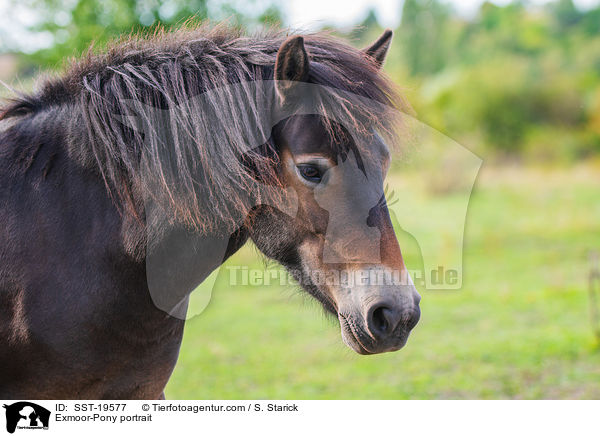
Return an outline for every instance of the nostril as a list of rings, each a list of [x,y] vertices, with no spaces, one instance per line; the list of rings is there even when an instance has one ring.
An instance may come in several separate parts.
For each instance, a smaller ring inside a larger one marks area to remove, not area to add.
[[[368,328],[376,339],[381,339],[391,334],[396,328],[400,320],[399,313],[387,305],[381,304],[374,307],[370,310],[370,314],[367,320]]]
[[[367,326],[369,331],[376,340],[383,340],[397,333],[397,331],[400,327],[404,333],[411,330],[416,326],[420,318],[420,310],[418,306],[409,308],[401,307],[394,309],[389,303],[385,304],[380,303],[375,305],[369,310],[367,318]]]
[[[389,326],[388,317],[385,313],[390,311],[386,306],[381,306],[372,311],[372,325],[374,329],[375,329],[377,333],[385,333],[389,330]]]

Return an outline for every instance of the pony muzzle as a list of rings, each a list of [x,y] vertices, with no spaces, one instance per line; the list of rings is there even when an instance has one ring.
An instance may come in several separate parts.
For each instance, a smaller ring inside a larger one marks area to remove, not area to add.
[[[359,284],[349,287],[341,287],[334,291],[338,309],[338,316],[343,342],[359,354],[375,354],[396,351],[405,345],[411,331],[417,324],[420,318],[420,311],[419,304],[421,298],[409,277],[404,283],[389,284],[373,283]]]

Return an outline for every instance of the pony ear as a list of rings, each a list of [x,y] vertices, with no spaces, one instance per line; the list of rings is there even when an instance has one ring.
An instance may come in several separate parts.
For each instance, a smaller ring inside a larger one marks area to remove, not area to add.
[[[304,38],[301,36],[292,36],[284,41],[278,51],[275,66],[274,76],[277,92],[283,102],[294,86],[294,82],[307,82],[309,74],[309,58],[304,46]]]
[[[384,62],[391,43],[392,38],[393,34],[392,30],[386,29],[382,35],[370,46],[364,49],[363,48],[363,52],[369,56],[374,59],[378,67],[382,67]]]

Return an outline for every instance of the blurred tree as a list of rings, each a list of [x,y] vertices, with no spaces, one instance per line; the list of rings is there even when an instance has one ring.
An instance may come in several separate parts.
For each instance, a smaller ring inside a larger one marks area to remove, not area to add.
[[[97,47],[116,37],[134,31],[145,31],[159,24],[167,28],[181,23],[187,19],[226,18],[235,25],[245,26],[258,23],[272,24],[281,21],[281,14],[278,7],[273,3],[249,8],[247,3],[243,13],[235,3],[224,3],[214,6],[205,0],[32,0],[9,0],[36,11],[37,23],[29,28],[33,32],[44,32],[52,36],[51,46],[32,55],[36,62],[49,68],[59,66],[63,59],[83,52],[93,42]],[[251,15],[246,9],[254,11]]]
[[[382,25],[379,22],[375,9],[371,8],[367,12],[364,19],[347,34],[345,36],[356,46],[362,48],[370,45],[381,36],[384,29]],[[392,44],[392,50],[388,54],[385,65],[386,71],[391,59],[397,53],[396,44]]]
[[[559,0],[554,3],[550,3],[549,7],[558,27],[559,31],[563,31],[576,24],[580,21],[582,15],[576,7],[572,0]]]
[[[582,30],[589,36],[598,36],[600,33],[600,7],[597,7],[586,12],[581,18],[580,23],[581,21]]]
[[[372,8],[370,8],[367,13],[366,17],[354,28],[350,34],[350,38],[354,40],[359,44],[363,46],[369,43],[375,36],[375,38],[380,34],[382,30],[382,26],[379,24],[375,10]]]
[[[445,39],[449,14],[448,6],[442,4],[437,0],[405,0],[403,6],[401,24],[398,31],[402,40],[402,46],[405,53],[405,60],[411,74],[415,75],[436,73],[445,66],[446,61],[447,47]]]
[[[598,98],[600,85],[600,8],[583,11],[577,9],[571,0],[556,0],[542,7],[531,7],[523,1],[516,1],[502,7],[485,1],[474,18],[467,20],[452,14],[440,15],[437,3],[423,0],[405,0],[400,30],[404,39],[402,62],[406,64],[419,93],[412,100],[422,120],[460,140],[465,141],[480,152],[504,157],[529,156],[533,159],[577,159],[600,151],[600,135],[598,129]],[[427,26],[423,16],[426,9],[431,17],[440,17]],[[444,51],[440,56],[435,50],[441,47]]]

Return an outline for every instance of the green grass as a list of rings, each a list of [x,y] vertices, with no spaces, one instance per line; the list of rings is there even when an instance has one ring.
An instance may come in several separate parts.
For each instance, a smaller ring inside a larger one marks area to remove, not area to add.
[[[228,286],[228,270],[222,268],[212,300],[204,312],[187,323],[180,359],[166,392],[168,398],[240,399],[245,398],[318,399],[534,398],[600,398],[600,352],[590,329],[587,289],[588,249],[600,249],[600,170],[589,166],[554,170],[482,169],[470,205],[465,236],[463,289],[456,291],[422,291],[422,318],[403,351],[373,356],[358,356],[342,344],[337,321],[325,316],[318,305],[290,286]],[[253,248],[246,247],[229,261],[228,265],[263,265]]]

